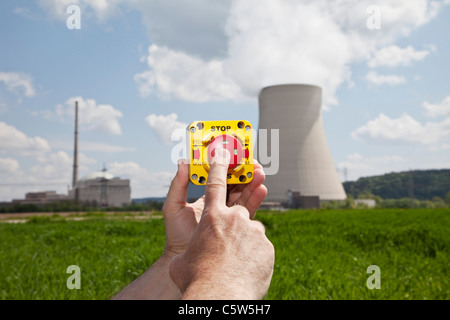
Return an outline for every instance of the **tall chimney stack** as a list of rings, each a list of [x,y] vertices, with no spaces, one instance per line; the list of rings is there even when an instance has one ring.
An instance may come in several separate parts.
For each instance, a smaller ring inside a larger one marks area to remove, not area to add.
[[[75,104],[75,129],[74,152],[73,171],[73,175],[72,188],[74,188],[76,183],[78,179],[78,101],[76,101]]]

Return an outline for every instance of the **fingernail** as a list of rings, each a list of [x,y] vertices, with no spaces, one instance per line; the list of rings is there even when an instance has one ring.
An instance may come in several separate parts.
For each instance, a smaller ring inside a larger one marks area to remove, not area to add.
[[[230,154],[228,150],[224,149],[217,149],[215,153],[215,155],[214,159],[220,163],[229,163],[230,159]]]

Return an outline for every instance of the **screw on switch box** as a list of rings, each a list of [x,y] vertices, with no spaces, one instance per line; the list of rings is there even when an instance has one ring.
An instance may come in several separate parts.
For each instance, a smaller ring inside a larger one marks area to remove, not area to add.
[[[252,126],[250,122],[243,120],[228,120],[224,121],[196,121],[192,123],[187,127],[189,139],[188,140],[188,155],[190,156],[189,167],[189,173],[190,181],[196,185],[205,185],[207,180],[211,161],[215,154],[216,150],[222,148],[228,150],[231,156],[230,162],[227,174],[227,184],[245,184],[250,182],[253,178],[253,151]]]

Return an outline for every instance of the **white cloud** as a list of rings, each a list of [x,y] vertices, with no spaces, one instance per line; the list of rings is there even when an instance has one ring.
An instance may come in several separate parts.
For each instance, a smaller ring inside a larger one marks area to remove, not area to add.
[[[110,153],[127,152],[131,152],[136,151],[136,149],[132,147],[127,147],[95,142],[83,141],[83,143],[78,145],[80,146],[79,147],[80,151],[88,151],[101,152]]]
[[[106,133],[116,135],[122,134],[121,125],[120,127],[119,119],[123,117],[122,113],[111,105],[103,104],[97,104],[94,99],[85,99],[82,97],[72,97],[67,100],[64,105],[56,105],[56,115],[63,119],[68,116],[74,120],[75,108],[75,102],[78,101],[79,111],[79,122],[80,130],[92,130]]]
[[[170,183],[175,173],[165,172],[151,172],[132,161],[127,162],[115,162],[111,163],[108,171],[115,176],[130,179],[132,194],[132,198],[139,198],[152,196],[157,197],[161,197],[166,196]]]
[[[67,194],[67,186],[71,183],[73,159],[65,152],[59,151],[57,152],[49,152],[37,155],[35,158],[35,162],[30,168],[21,168],[18,160],[9,158],[0,158],[0,201],[9,201],[12,199],[23,199],[26,192],[49,190],[53,190],[63,194]],[[79,155],[79,172],[86,171],[90,171],[89,166],[96,163],[97,161],[81,153]]]
[[[0,122],[0,153],[9,153],[19,155],[23,155],[27,156],[32,155],[40,155],[46,152],[50,151],[50,147],[48,143],[45,139],[38,137],[29,137],[18,129],[3,122]]]
[[[343,83],[352,84],[350,67],[352,63],[367,60],[377,49],[389,47],[398,39],[408,35],[415,29],[427,23],[434,18],[442,7],[442,2],[430,0],[365,0],[356,2],[319,0],[315,1],[299,0],[222,0],[218,1],[200,0],[194,2],[187,0],[169,0],[160,2],[144,0],[125,1],[121,0],[57,0],[39,0],[40,5],[47,12],[62,19],[68,18],[65,10],[69,4],[80,5],[83,18],[94,16],[100,23],[128,9],[140,11],[152,45],[149,49],[147,61],[148,68],[134,77],[141,95],[157,94],[162,96],[197,102],[232,100],[237,101],[247,97],[254,98],[262,87],[282,83],[307,83],[322,86],[325,106],[338,105],[336,92]],[[373,5],[379,7],[382,15],[381,21],[382,33],[366,28],[367,8]],[[403,79],[390,77],[379,80],[385,83],[396,84]],[[410,60],[419,59],[423,52],[413,50]]]
[[[82,169],[88,169],[86,166],[92,165],[97,163],[97,160],[90,158],[84,154],[83,153],[79,153],[78,155],[78,159],[79,165],[80,165]],[[73,162],[72,158],[71,161]]]
[[[440,122],[427,122],[423,124],[413,118],[409,115],[405,113],[398,118],[394,119],[387,116],[382,113],[374,120],[372,120],[351,133],[352,138],[381,143],[417,143],[431,146],[435,149],[438,144],[448,140],[450,137],[450,117]]]
[[[72,178],[73,158],[63,151],[56,151],[58,152],[48,153],[37,157],[35,165],[28,170],[30,180],[37,182],[42,182],[53,183],[56,185],[66,185],[70,183]],[[78,168],[79,172],[85,172],[90,170],[89,166],[98,163],[95,159],[89,157],[82,153],[78,153]]]
[[[406,80],[403,76],[393,75],[380,75],[374,71],[370,71],[366,76],[366,80],[375,85],[381,85],[386,84],[392,86],[402,84],[406,82]]]
[[[192,56],[207,60],[226,56],[227,50],[227,38],[225,32],[225,26],[231,3],[231,0],[198,0],[194,1],[190,0],[169,0],[159,1],[135,0],[126,4],[142,13],[142,20],[148,32],[149,38],[152,43],[158,44],[159,47],[168,47],[175,51],[182,51]]]
[[[73,158],[65,152],[61,151],[52,152],[49,143],[45,139],[38,137],[30,137],[13,126],[8,125],[4,122],[0,122],[0,155],[5,154],[14,156],[14,158],[8,157],[0,157],[0,201],[8,201],[14,198],[23,198],[25,193],[31,191],[54,190],[60,193],[65,193],[71,180]],[[79,153],[79,171],[89,170],[89,166],[96,163],[95,159],[90,158],[83,153]],[[27,162],[34,161],[29,167],[21,168],[21,163],[22,159]],[[29,158],[25,160],[21,157]]]
[[[103,143],[90,141],[83,141],[78,143],[78,147],[79,151],[86,152],[99,152],[110,153],[129,152],[133,152],[137,150],[132,147],[126,147],[122,146]],[[52,148],[56,149],[73,150],[73,141],[63,140],[54,140],[49,142]]]
[[[392,141],[396,140],[407,141],[416,141],[423,133],[423,126],[417,121],[407,114],[404,114],[400,117],[396,119],[391,118],[382,113],[374,120],[368,122],[368,123],[352,132],[351,135],[353,138],[357,138]]]
[[[338,87],[351,76],[347,63],[356,57],[353,45],[330,13],[321,9],[320,5],[310,3],[290,1],[234,1],[228,21],[227,30],[229,37],[229,56],[225,63],[227,73],[239,86],[245,94],[252,97],[257,95],[262,87],[283,83],[307,83],[321,86],[324,90],[324,104],[329,105],[337,104],[335,93]],[[330,57],[330,48],[333,53]]]
[[[163,97],[173,96],[182,100],[198,102],[215,101],[227,100],[241,97],[240,89],[230,78],[225,75],[223,68],[223,61],[217,60],[213,60],[205,62],[200,59],[184,53],[155,45],[149,46],[149,54],[147,61],[150,70],[137,74],[134,78],[138,86],[139,91],[142,96],[146,96],[152,93],[156,87],[159,95]]]
[[[34,182],[42,182],[60,184],[69,184],[70,178],[71,178],[73,161],[71,157],[66,154],[65,152],[59,151],[60,152],[50,153],[37,157],[37,163],[29,169],[30,177]]]
[[[217,1],[205,0],[166,0],[162,1],[134,0],[129,1],[119,0],[39,0],[39,5],[47,15],[62,21],[66,20],[69,15],[65,12],[69,5],[79,5],[81,13],[82,29],[85,20],[95,20],[101,23],[106,23],[108,19],[112,19],[131,9],[137,11],[141,14],[143,23],[146,28],[151,43],[157,43],[161,46],[165,46],[205,58],[211,58],[218,55],[224,56],[226,52],[226,37],[224,28],[231,0],[221,0]],[[16,8],[15,12],[29,17],[30,13],[28,8]]]
[[[429,121],[422,123],[406,113],[404,113],[398,118],[392,118],[382,113],[375,119],[367,122],[366,124],[358,128],[351,133],[352,138],[383,144],[417,144],[426,145],[430,151],[434,151],[445,150],[449,148],[450,132],[450,96],[443,99],[441,103],[437,104],[432,104],[426,101],[421,105],[424,109],[426,116],[430,118],[439,118],[439,121]]]
[[[14,198],[19,198],[24,196],[23,185],[18,185],[16,184],[25,181],[29,184],[29,181],[26,174],[21,170],[19,162],[15,159],[9,158],[0,158],[0,201],[9,201]]]
[[[20,166],[17,160],[10,158],[0,158],[0,176],[4,175],[5,174],[13,174],[18,172]]]
[[[413,47],[409,46],[405,48],[401,48],[396,45],[391,45],[374,52],[373,57],[368,63],[368,66],[372,68],[379,67],[384,67],[409,66],[412,62],[419,61],[423,60],[431,52],[428,50],[416,51]]]
[[[226,56],[218,55],[214,58],[205,58],[195,54],[186,53],[183,49],[159,45],[157,41],[150,47],[147,62],[150,69],[135,76],[141,94],[145,95],[153,93],[191,101],[238,100],[256,96],[262,87],[282,83],[308,83],[318,85],[323,88],[325,106],[339,104],[335,93],[344,82],[351,82],[350,64],[370,59],[372,53],[381,48],[391,45],[399,38],[407,35],[416,28],[428,22],[435,17],[441,7],[440,3],[425,0],[369,1],[348,2],[344,1],[332,2],[323,0],[311,2],[307,1],[234,0],[231,4],[225,29],[228,39]],[[375,32],[366,28],[367,10],[368,5],[378,5],[382,13],[382,32]],[[405,82],[405,78],[398,76],[381,76],[372,73],[368,79],[378,83],[385,83],[393,85]]]
[[[439,153],[423,162],[423,157],[411,157],[410,152],[407,156],[393,155],[386,155],[366,156],[359,153],[348,154],[345,160],[338,163],[337,168],[342,181],[354,181],[362,177],[378,175],[394,172],[399,172],[411,170],[423,170],[448,168],[448,156]]]
[[[425,112],[427,116],[428,117],[433,118],[450,115],[450,96],[448,96],[439,104],[432,104],[428,102],[423,102],[423,107],[425,108]]]
[[[345,161],[340,162],[337,166],[339,172],[342,180],[353,181],[361,177],[377,175],[383,174],[388,172],[403,171],[406,160],[402,157],[397,155],[389,156],[382,156],[366,157],[358,153],[354,153],[347,156]],[[346,171],[347,175],[343,174],[344,170]]]
[[[5,85],[7,90],[16,94],[20,96],[31,97],[35,96],[36,92],[33,82],[33,80],[31,76],[27,74],[19,72],[0,72],[0,82],[3,82]]]
[[[159,139],[163,142],[168,145],[172,144],[171,138],[174,131],[180,129],[186,129],[187,124],[177,121],[178,116],[174,113],[167,115],[168,116],[151,114],[147,116],[145,120],[149,126],[157,135]]]

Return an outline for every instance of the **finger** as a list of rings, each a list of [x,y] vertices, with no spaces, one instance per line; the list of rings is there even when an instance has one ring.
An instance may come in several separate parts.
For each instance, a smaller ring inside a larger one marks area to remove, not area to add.
[[[229,206],[233,205],[240,196],[245,185],[228,185],[227,196],[227,205]]]
[[[261,164],[259,163],[257,159],[253,159],[253,161],[254,169],[261,168],[263,168]]]
[[[194,211],[197,223],[198,221],[199,223],[204,207],[205,197],[203,194],[203,196],[196,200],[194,203],[190,204]]]
[[[256,213],[267,194],[267,190],[266,186],[262,185],[259,186],[259,187],[255,189],[253,193],[250,196],[245,202],[243,205],[248,211],[249,213],[250,219],[253,219]]]
[[[227,205],[232,206],[241,197],[244,190],[248,190],[246,193],[247,196],[257,187],[264,182],[265,176],[265,172],[264,174],[263,168],[260,164],[256,162],[256,159],[254,159],[254,165],[253,174],[254,176],[251,182],[247,184],[240,184],[230,187],[229,192],[229,196],[227,200]]]
[[[188,185],[189,181],[188,176],[188,165],[186,159],[180,159],[178,162],[178,170],[176,175],[173,179],[170,186],[166,200],[163,207],[163,211],[176,212],[182,209],[186,205],[186,201],[188,190]]]
[[[263,223],[259,221],[253,221],[253,226],[254,228],[259,230],[261,233],[265,234],[265,227]]]
[[[250,218],[250,214],[246,207],[239,205],[234,205],[236,206],[232,206],[228,212],[234,212],[238,213],[242,216],[248,219]]]
[[[198,207],[203,207],[204,205],[205,195],[203,195],[203,196],[199,198],[193,203],[192,204],[193,206]]]
[[[251,195],[255,189],[262,185],[265,179],[265,175],[262,167],[258,167],[254,172],[254,177],[252,181],[248,184],[244,185],[238,185],[239,189],[237,188],[233,189],[233,191],[230,195],[228,202],[228,205],[232,205],[235,203],[242,205],[244,205],[247,200]]]
[[[230,162],[230,153],[225,149],[221,149],[215,151],[215,157],[212,159],[209,173],[205,189],[205,209],[216,206],[223,206],[226,204],[227,190],[227,176],[228,166]]]

